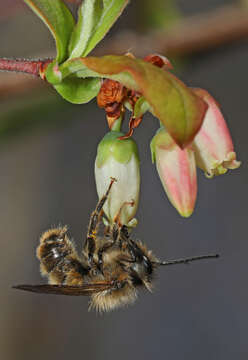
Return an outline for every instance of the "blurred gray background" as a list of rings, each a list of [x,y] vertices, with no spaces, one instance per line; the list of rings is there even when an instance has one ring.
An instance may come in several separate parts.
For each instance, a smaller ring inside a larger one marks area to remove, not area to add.
[[[97,108],[95,101],[83,106],[67,104],[48,86],[21,87],[0,93],[0,190],[0,236],[1,240],[0,271],[1,286],[0,309],[0,359],[9,360],[74,359],[79,358],[119,360],[134,359],[186,359],[217,360],[248,359],[248,314],[247,255],[248,251],[247,226],[248,222],[247,209],[248,200],[247,135],[248,41],[242,39],[234,44],[192,56],[180,60],[181,77],[188,85],[207,89],[220,103],[229,125],[239,160],[243,161],[241,168],[212,180],[206,179],[202,173],[198,173],[199,187],[197,205],[193,216],[189,219],[181,218],[167,200],[150,159],[149,143],[158,126],[157,120],[148,115],[134,134],[140,149],[142,178],[141,197],[138,213],[139,224],[134,233],[134,238],[143,240],[162,260],[218,252],[222,255],[219,260],[159,269],[153,295],[141,291],[138,301],[132,306],[108,314],[100,315],[87,311],[88,299],[29,294],[11,289],[11,285],[21,283],[40,284],[39,264],[35,254],[40,234],[52,225],[67,224],[79,250],[85,236],[90,213],[97,202],[93,169],[97,145],[107,130],[104,112]],[[0,23],[0,56],[32,57],[54,52],[53,41],[45,27],[20,0],[13,12],[8,8]],[[182,16],[211,10],[218,6],[234,2],[225,0],[198,1],[194,0],[180,1],[176,4]],[[133,1],[111,34],[127,27],[135,28],[142,1]],[[0,72],[0,88],[17,78],[20,74],[6,76]],[[123,43],[123,52],[127,50]]]

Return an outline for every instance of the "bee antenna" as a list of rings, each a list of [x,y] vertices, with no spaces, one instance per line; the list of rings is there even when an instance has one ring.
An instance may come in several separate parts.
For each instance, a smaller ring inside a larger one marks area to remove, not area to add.
[[[210,255],[205,255],[197,256],[189,258],[180,259],[164,261],[153,262],[153,264],[158,265],[164,266],[165,265],[183,264],[187,264],[197,260],[200,260],[212,258],[218,258],[221,256],[218,254],[208,254]]]

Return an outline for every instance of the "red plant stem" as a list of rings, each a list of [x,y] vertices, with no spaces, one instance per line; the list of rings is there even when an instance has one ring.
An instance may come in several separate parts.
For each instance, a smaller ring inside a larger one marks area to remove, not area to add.
[[[45,67],[52,61],[51,59],[41,60],[34,60],[14,59],[8,59],[2,58],[4,59],[0,59],[0,70],[13,72],[20,72],[30,74],[41,78],[44,79],[43,75],[44,73]]]

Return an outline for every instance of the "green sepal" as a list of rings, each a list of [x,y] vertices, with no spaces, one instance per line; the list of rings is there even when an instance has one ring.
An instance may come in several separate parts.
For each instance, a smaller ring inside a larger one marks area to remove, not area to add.
[[[65,60],[68,56],[68,46],[71,35],[74,28],[75,22],[73,17],[70,11],[67,7],[62,0],[24,0],[25,2],[45,24],[49,29],[55,40],[57,52],[56,61],[60,63]]]
[[[152,139],[150,143],[151,158],[153,165],[156,161],[156,138],[157,134],[162,130],[160,129],[158,129],[156,133]]]
[[[159,128],[156,133],[152,139],[150,143],[150,147],[151,153],[152,163],[155,163],[156,161],[156,148],[159,147],[163,147],[164,149],[168,149],[172,146],[176,144],[175,143],[172,138],[163,126]]]
[[[101,86],[101,82],[99,78],[91,78],[81,79],[73,77],[68,77],[61,83],[57,85],[54,85],[54,87],[59,94],[66,100],[74,104],[82,104],[86,103],[90,101],[95,97],[96,97],[99,91]]]
[[[145,113],[150,110],[151,112],[151,108],[149,104],[143,96],[141,96],[137,101],[135,104],[134,109],[134,116],[135,118],[139,118],[145,114],[143,113]]]
[[[96,165],[99,167],[103,166],[110,157],[114,157],[116,161],[124,164],[128,163],[131,159],[133,154],[139,162],[138,148],[134,140],[130,138],[124,140],[120,140],[119,137],[123,136],[125,133],[115,131],[111,131],[106,134],[99,144],[98,146],[97,153]]]

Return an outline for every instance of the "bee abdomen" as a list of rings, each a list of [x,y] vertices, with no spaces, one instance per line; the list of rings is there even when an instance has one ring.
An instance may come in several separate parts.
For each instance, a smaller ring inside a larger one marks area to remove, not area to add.
[[[41,264],[41,271],[42,275],[47,276],[51,284],[61,284],[76,285],[80,286],[84,281],[84,276],[87,275],[88,271],[87,267],[84,267],[78,257],[75,249],[72,243],[67,236],[67,227],[56,228],[46,231],[41,237],[39,246],[37,249],[37,256]]]

